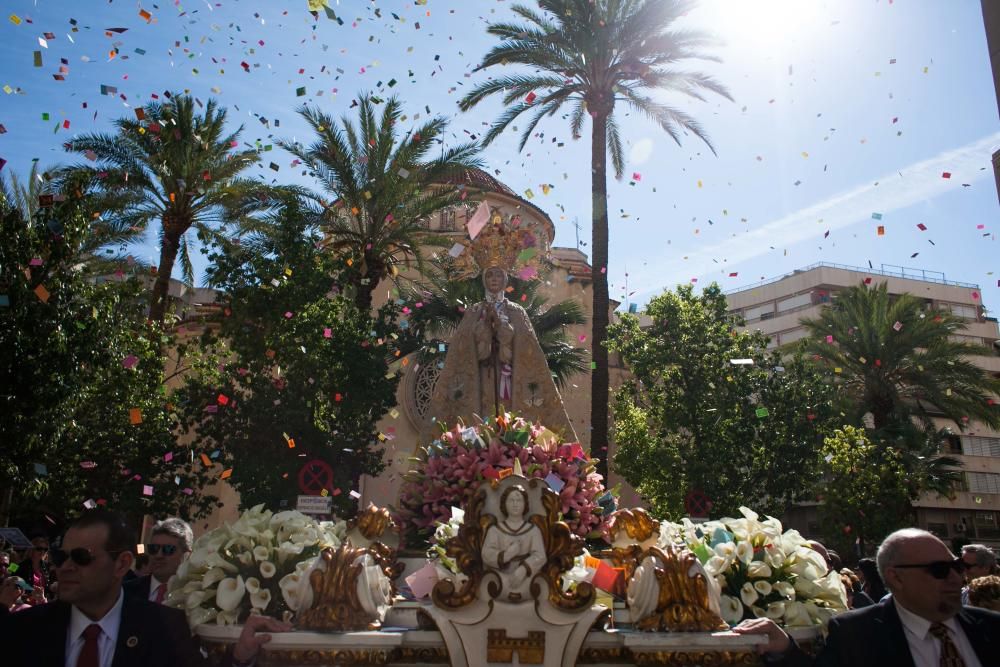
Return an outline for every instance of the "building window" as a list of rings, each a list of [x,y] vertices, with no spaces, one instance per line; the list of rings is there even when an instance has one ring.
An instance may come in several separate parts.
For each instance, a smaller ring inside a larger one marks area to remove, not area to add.
[[[974,493],[991,493],[1000,494],[1000,474],[991,473],[967,472],[968,490]]]
[[[960,436],[952,434],[947,436],[942,442],[941,452],[947,454],[961,454],[965,453],[962,447],[962,440]]]
[[[983,456],[1000,457],[1000,437],[966,436],[961,436],[961,453],[972,456]]]

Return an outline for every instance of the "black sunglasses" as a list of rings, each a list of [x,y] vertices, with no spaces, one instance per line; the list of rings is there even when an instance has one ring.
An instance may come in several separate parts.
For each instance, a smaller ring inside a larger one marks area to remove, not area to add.
[[[153,556],[157,555],[161,550],[165,556],[171,556],[176,552],[178,548],[176,545],[164,544],[145,544],[145,552]]]
[[[49,553],[53,564],[57,567],[61,567],[67,560],[71,560],[76,564],[80,566],[86,566],[96,560],[96,556],[88,549],[82,547],[78,547],[67,551],[60,549],[50,549]],[[108,554],[114,556],[124,552],[123,551],[109,551]]]
[[[958,558],[953,560],[938,561],[920,564],[911,564],[893,565],[892,567],[901,569],[914,568],[920,568],[926,570],[930,575],[936,579],[942,580],[946,578],[952,570],[960,574],[964,572],[967,566],[963,560]]]

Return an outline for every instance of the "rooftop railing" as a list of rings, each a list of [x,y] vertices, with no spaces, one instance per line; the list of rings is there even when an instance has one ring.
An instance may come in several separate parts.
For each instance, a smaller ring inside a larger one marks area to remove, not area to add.
[[[980,285],[956,281],[950,281],[945,278],[943,273],[898,266],[884,265],[879,269],[868,267],[861,267],[825,262],[817,262],[806,267],[766,280],[725,291],[726,296],[772,284],[793,276],[798,275],[819,268],[830,268],[888,277],[892,277],[916,280],[951,286],[978,289]]]

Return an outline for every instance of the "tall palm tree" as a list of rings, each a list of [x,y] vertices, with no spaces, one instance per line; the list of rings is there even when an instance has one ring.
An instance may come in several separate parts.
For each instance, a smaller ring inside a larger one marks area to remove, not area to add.
[[[344,256],[350,268],[345,274],[353,285],[356,305],[364,311],[370,309],[373,292],[381,280],[395,275],[399,266],[414,259],[420,267],[424,258],[419,248],[431,241],[423,224],[432,214],[460,203],[463,192],[446,184],[459,181],[466,171],[482,167],[476,143],[464,143],[449,149],[441,149],[437,158],[429,157],[436,149],[448,123],[444,117],[436,117],[398,137],[397,128],[402,118],[402,105],[396,97],[385,100],[363,93],[357,102],[358,112],[357,125],[346,115],[339,122],[316,108],[303,107],[298,111],[317,135],[317,141],[308,146],[295,142],[278,142],[309,168],[331,201],[324,206],[326,243],[329,248]],[[375,110],[379,103],[384,105],[379,115]]]
[[[586,317],[580,304],[574,300],[566,300],[549,305],[544,297],[538,293],[538,281],[522,281],[511,277],[512,295],[525,310],[533,327],[555,383],[562,391],[572,376],[585,371],[588,367],[586,351],[571,344],[567,339],[564,327],[585,324]],[[402,293],[403,298],[410,303],[421,303],[421,308],[415,308],[409,322],[416,335],[425,340],[425,348],[437,352],[438,344],[444,341],[459,325],[466,307],[484,300],[485,292],[481,279],[450,280],[438,273],[428,272],[429,284],[407,288]]]
[[[94,163],[74,165],[66,172],[106,197],[108,215],[127,228],[144,231],[150,223],[160,222],[160,259],[151,296],[150,319],[162,323],[166,313],[169,282],[176,261],[180,258],[183,279],[189,284],[193,282],[190,232],[193,228],[202,242],[214,237],[227,225],[272,206],[271,189],[263,183],[240,175],[259,160],[256,150],[235,150],[242,127],[233,132],[226,131],[226,110],[210,99],[199,114],[201,104],[188,95],[174,95],[165,103],[152,103],[136,111],[137,118],[122,117],[115,122],[116,134],[87,134],[65,145],[68,151],[84,155]]]
[[[816,319],[804,319],[802,323],[810,334],[803,344],[805,350],[839,370],[837,374],[843,390],[857,405],[858,416],[871,412],[875,429],[904,433],[909,432],[912,418],[924,420],[932,413],[942,414],[963,430],[968,420],[976,419],[993,428],[1000,426],[1000,406],[995,398],[1000,392],[1000,381],[973,364],[967,357],[986,353],[982,347],[952,339],[965,328],[963,320],[949,312],[925,309],[923,300],[910,294],[889,296],[886,282],[872,288],[862,284],[845,289],[837,294],[832,305],[825,307]]]
[[[697,31],[671,29],[673,23],[696,5],[692,0],[537,0],[541,13],[519,4],[511,9],[527,23],[493,23],[487,29],[502,42],[488,52],[476,70],[511,64],[532,68],[530,72],[492,78],[477,86],[459,102],[465,112],[489,96],[500,94],[506,109],[482,138],[485,145],[493,141],[517,118],[526,113],[532,114],[521,136],[519,148],[523,149],[539,121],[571,105],[570,122],[573,138],[579,138],[588,114],[591,118],[593,314],[593,362],[591,398],[591,449],[601,457],[599,473],[607,475],[609,357],[606,348],[609,302],[607,275],[608,256],[607,157],[610,152],[616,178],[622,178],[625,169],[621,135],[614,113],[617,102],[655,122],[679,144],[682,130],[692,133],[714,150],[704,130],[693,117],[650,96],[655,91],[677,92],[703,102],[706,90],[731,99],[726,89],[708,75],[674,69],[675,64],[690,59],[714,59],[698,50],[710,42],[706,35]]]

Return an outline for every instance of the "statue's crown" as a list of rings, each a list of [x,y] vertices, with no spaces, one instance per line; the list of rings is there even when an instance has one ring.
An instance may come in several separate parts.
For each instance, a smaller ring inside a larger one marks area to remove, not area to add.
[[[496,267],[510,273],[516,264],[519,254],[522,249],[522,236],[512,223],[521,222],[518,216],[507,222],[499,212],[494,212],[490,219],[475,239],[471,242],[473,258],[480,270],[484,272],[490,268]]]

